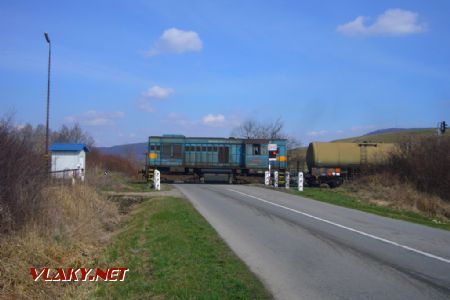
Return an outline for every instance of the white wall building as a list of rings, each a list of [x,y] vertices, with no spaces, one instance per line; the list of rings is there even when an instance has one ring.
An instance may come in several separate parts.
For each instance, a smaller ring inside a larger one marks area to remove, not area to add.
[[[54,144],[50,147],[51,155],[51,169],[53,176],[58,177],[71,177],[74,175],[79,176],[83,176],[86,168],[86,153],[89,152],[87,145],[83,144]]]

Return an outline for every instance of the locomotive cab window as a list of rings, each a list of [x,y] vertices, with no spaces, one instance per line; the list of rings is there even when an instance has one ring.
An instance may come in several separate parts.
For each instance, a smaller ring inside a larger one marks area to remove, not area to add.
[[[253,144],[253,153],[251,154],[256,155],[261,155],[261,145],[259,144]]]

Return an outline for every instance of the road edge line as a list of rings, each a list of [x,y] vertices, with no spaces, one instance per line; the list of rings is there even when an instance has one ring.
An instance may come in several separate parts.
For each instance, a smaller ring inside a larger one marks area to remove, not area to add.
[[[450,264],[450,260],[427,252],[423,251],[389,240],[367,233],[359,230],[336,223],[319,217],[314,216],[310,214],[293,209],[258,197],[251,195],[232,189],[228,188],[229,191],[232,191],[240,194],[263,202],[278,207],[297,213],[316,220],[338,227],[361,235],[386,243],[391,245],[396,246],[415,253],[444,262]]]

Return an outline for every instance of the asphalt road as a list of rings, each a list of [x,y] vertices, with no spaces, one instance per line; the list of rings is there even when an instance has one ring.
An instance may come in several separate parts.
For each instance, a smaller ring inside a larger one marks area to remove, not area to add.
[[[236,254],[259,276],[277,299],[450,299],[450,232],[377,216],[300,197],[260,187],[232,185],[198,185],[180,184],[176,186],[219,233]]]

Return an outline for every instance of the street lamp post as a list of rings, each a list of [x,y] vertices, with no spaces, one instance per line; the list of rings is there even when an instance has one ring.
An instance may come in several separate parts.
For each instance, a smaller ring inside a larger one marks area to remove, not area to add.
[[[50,84],[51,58],[51,42],[49,36],[47,32],[45,32],[44,35],[46,40],[49,45],[48,69],[48,77],[47,96],[47,100],[46,121],[46,143],[45,150],[46,168],[46,172],[49,172],[50,168],[49,159],[49,152],[48,154],[49,148],[49,118],[50,98]]]

